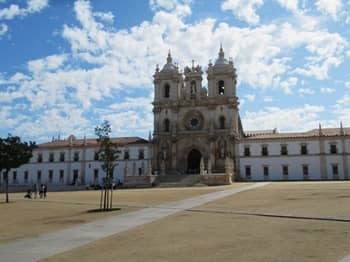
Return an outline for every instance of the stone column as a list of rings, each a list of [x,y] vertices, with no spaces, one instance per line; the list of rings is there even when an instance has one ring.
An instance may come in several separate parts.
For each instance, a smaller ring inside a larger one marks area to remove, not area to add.
[[[211,160],[209,157],[208,162],[208,175],[211,175],[212,173],[212,167]]]
[[[204,169],[205,169],[203,157],[202,157],[200,161],[200,175],[204,176],[202,175],[204,175]]]
[[[124,175],[125,177],[129,176],[128,171],[128,160],[125,160]]]
[[[151,176],[152,174],[152,166],[151,159],[148,160],[147,171],[147,176]]]
[[[132,175],[135,176],[136,176],[136,161],[133,161],[133,166]]]
[[[346,149],[345,139],[343,136],[341,139],[342,146],[342,150],[343,166],[343,171],[344,179],[347,180],[349,179],[349,168],[347,160]]]

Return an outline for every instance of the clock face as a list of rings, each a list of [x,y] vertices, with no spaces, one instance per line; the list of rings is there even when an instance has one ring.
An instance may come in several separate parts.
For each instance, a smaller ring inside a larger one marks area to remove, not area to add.
[[[184,124],[187,130],[199,130],[203,128],[203,118],[202,114],[199,111],[194,110],[187,112],[187,113],[184,118]]]

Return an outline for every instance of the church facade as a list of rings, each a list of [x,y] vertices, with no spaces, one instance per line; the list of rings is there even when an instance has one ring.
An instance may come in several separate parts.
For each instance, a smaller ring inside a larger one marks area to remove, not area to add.
[[[193,62],[191,67],[185,67],[182,74],[172,60],[169,52],[167,62],[161,70],[157,67],[154,77],[154,100],[153,104],[154,122],[153,151],[153,169],[168,174],[185,174],[200,173],[201,158],[211,173],[224,173],[227,159],[239,166],[239,142],[242,132],[238,108],[238,98],[236,94],[236,71],[232,61],[226,59],[222,47],[214,64],[210,63],[207,70],[208,90],[202,86],[203,72],[199,65],[195,66]]]

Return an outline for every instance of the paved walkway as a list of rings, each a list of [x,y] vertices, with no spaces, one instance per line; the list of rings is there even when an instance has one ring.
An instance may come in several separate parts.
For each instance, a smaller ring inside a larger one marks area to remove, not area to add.
[[[31,239],[25,239],[6,244],[0,245],[0,260],[8,262],[30,262],[39,260],[89,243],[133,228],[140,225],[146,224],[184,210],[188,209],[241,192],[267,185],[268,183],[257,183],[252,185],[216,192],[206,194],[179,201],[164,204],[154,207],[147,208],[140,210],[80,225],[75,227],[47,234],[43,234]]]

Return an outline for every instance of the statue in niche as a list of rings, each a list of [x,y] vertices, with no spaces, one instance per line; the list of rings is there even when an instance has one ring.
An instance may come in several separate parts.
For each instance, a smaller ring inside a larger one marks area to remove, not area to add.
[[[224,159],[225,157],[225,143],[224,141],[220,141],[218,144],[218,151],[217,149],[218,153],[218,157],[221,159]]]
[[[195,94],[196,92],[196,83],[197,82],[193,81],[191,83],[191,94]]]

